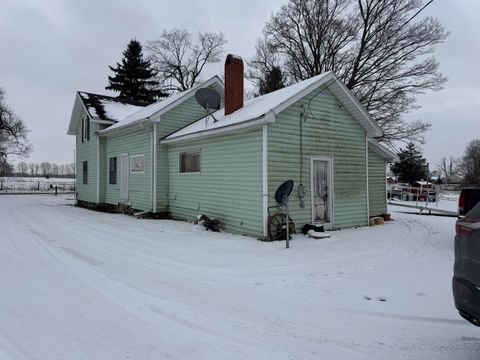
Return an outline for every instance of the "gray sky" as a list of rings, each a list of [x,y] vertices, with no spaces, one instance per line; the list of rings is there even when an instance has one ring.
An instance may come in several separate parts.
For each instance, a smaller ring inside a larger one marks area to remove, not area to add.
[[[35,150],[26,162],[50,161],[60,164],[73,161],[74,137],[66,134],[76,90],[81,90],[108,95],[105,89],[109,72],[107,65],[113,65],[121,59],[122,53],[131,37],[143,42],[157,38],[164,28],[180,27],[189,29],[194,33],[223,31],[228,41],[225,50],[248,58],[253,55],[255,42],[265,22],[286,0],[200,1],[141,1],[119,0],[114,1],[70,0],[1,0],[0,23],[0,84],[7,92],[7,101],[31,131],[30,138]],[[419,97],[420,110],[407,114],[409,118],[426,120],[434,125],[426,136],[427,141],[423,148],[428,161],[434,166],[442,156],[461,156],[467,142],[480,135],[477,116],[480,100],[480,42],[478,38],[478,15],[480,11],[480,0],[436,0],[427,9],[425,14],[436,16],[452,32],[446,42],[438,47],[436,54],[441,63],[441,70],[450,78],[446,88],[438,93],[426,94]],[[208,68],[205,76],[222,71],[223,63]]]

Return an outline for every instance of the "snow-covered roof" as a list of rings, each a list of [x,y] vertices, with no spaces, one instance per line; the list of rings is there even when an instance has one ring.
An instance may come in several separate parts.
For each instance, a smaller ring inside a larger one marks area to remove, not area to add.
[[[121,119],[143,108],[146,104],[125,99],[79,91],[76,95],[74,106],[71,117],[67,134],[75,134],[77,129],[80,115],[79,114],[81,108],[85,109],[90,118],[97,121],[105,121],[107,124],[117,122]]]
[[[117,123],[99,132],[102,134],[108,133],[134,124],[149,119],[153,121],[152,117],[157,117],[176,106],[194,94],[196,90],[203,87],[207,87],[217,82],[223,89],[223,84],[218,76],[214,76],[208,80],[182,92],[174,94],[169,97],[139,109],[135,112],[131,113],[124,117]]]
[[[394,153],[376,141],[372,139],[368,139],[369,150],[370,149],[372,150],[387,161],[392,163],[398,161],[398,156]]]
[[[278,90],[246,101],[243,107],[228,115],[224,115],[224,109],[220,109],[207,118],[203,118],[167,136],[162,142],[166,143],[178,140],[193,138],[218,132],[231,130],[252,125],[262,124],[274,121],[276,115],[312,91],[323,85],[328,85],[329,88],[348,110],[366,130],[369,136],[381,136],[381,129],[344,85],[337,78],[333,72],[327,72]]]

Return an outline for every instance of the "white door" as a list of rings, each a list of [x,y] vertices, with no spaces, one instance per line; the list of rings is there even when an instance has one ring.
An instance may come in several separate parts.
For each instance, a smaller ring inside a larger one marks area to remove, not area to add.
[[[332,176],[331,159],[323,157],[317,157],[311,159],[311,173],[312,207],[312,217],[313,223],[327,225],[331,225],[332,221],[332,203],[333,205],[331,180]]]
[[[120,201],[122,202],[126,202],[128,201],[128,197],[129,175],[129,155],[127,154],[122,154],[120,158],[121,158],[120,173]]]

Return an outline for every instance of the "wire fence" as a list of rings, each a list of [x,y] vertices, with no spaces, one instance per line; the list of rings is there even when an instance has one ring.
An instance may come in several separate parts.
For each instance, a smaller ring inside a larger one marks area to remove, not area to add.
[[[75,185],[73,179],[55,178],[48,179],[44,178],[10,178],[6,177],[4,178],[0,178],[0,192],[5,193],[9,193],[16,192],[20,193],[25,192],[43,192],[41,193],[50,192],[54,193],[57,192],[73,192],[75,189]]]

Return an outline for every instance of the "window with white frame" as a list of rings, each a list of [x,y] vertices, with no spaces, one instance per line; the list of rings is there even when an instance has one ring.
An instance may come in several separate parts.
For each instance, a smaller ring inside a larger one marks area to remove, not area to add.
[[[90,140],[90,120],[88,116],[87,116],[82,119],[82,142]]]
[[[200,172],[200,150],[194,150],[196,151],[191,151],[181,152],[179,155],[179,172],[181,173],[185,173]]]
[[[109,184],[117,184],[117,157],[110,157],[109,160]]]
[[[133,173],[144,173],[145,171],[145,155],[143,154],[139,155],[134,155],[130,157],[131,164],[130,165],[132,174]]]

